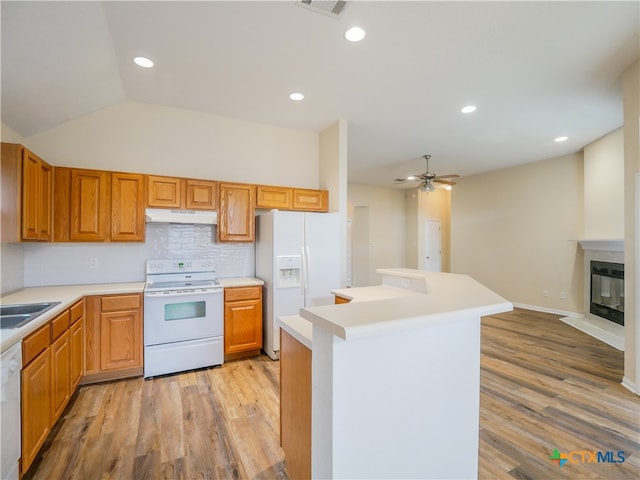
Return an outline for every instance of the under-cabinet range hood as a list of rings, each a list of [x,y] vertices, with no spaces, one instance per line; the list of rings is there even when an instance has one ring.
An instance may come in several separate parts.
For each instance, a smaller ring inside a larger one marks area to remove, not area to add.
[[[146,211],[146,223],[167,223],[190,224],[211,224],[216,225],[218,217],[216,211],[175,210],[165,209],[148,208]]]

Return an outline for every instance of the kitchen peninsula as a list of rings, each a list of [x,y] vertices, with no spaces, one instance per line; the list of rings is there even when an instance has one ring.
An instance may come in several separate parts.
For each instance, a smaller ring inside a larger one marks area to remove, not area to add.
[[[334,294],[349,303],[301,309],[300,315],[281,318],[283,342],[281,353],[281,405],[282,439],[288,468],[298,469],[300,475],[315,478],[476,478],[478,461],[480,354],[480,317],[512,310],[512,304],[466,275],[429,272],[409,269],[379,269],[383,284],[379,286],[334,290]],[[308,348],[311,379],[307,379],[310,388],[311,412],[305,416],[305,406],[297,404],[289,393],[291,375],[304,377],[304,365],[299,373],[289,355],[289,348],[299,357],[301,348]],[[308,448],[297,448],[291,455],[288,449],[297,434],[304,435],[305,428],[310,430]],[[297,420],[302,423],[310,417],[310,425],[295,424]]]

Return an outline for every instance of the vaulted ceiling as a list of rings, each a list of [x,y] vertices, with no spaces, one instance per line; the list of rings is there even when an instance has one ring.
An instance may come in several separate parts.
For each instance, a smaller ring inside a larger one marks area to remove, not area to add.
[[[295,1],[25,2],[1,1],[2,121],[26,137],[127,99],[304,130],[320,131],[340,118],[348,121],[348,181],[392,187],[394,178],[424,171],[423,154],[431,154],[430,168],[437,173],[470,175],[574,152],[622,124],[621,73],[639,58],[639,2],[519,2],[353,1],[336,18],[298,6]],[[346,40],[343,33],[354,24],[365,29],[366,37],[356,44]],[[156,67],[143,70],[131,61],[138,54],[152,58]],[[295,103],[287,97],[293,91],[303,92],[305,99]],[[459,110],[472,103],[478,109],[467,116]],[[568,136],[567,142],[553,142],[558,136]]]

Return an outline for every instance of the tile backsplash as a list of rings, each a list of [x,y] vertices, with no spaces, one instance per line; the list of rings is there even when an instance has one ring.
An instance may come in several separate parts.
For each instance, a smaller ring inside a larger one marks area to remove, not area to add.
[[[149,258],[172,258],[176,257],[197,258],[214,258],[216,266],[217,276],[221,278],[239,276],[254,276],[254,243],[219,243],[215,241],[216,227],[209,225],[148,224],[147,229],[147,241],[151,248]]]
[[[216,233],[214,225],[147,224],[145,243],[73,243],[23,244],[24,252],[24,286],[56,285],[94,283],[133,282],[144,281],[145,273],[145,261],[150,258],[167,258],[182,257],[186,258],[209,257],[214,259],[218,277],[253,276],[255,271],[254,264],[254,243],[219,243],[215,241]],[[98,268],[90,268],[90,259],[97,259]]]

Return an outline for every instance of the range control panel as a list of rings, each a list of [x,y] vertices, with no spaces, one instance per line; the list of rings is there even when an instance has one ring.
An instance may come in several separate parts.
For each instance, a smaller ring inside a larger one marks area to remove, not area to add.
[[[214,260],[210,258],[202,259],[186,259],[173,258],[169,259],[149,259],[146,263],[146,274],[162,274],[188,272],[211,272],[215,271],[215,265]]]

